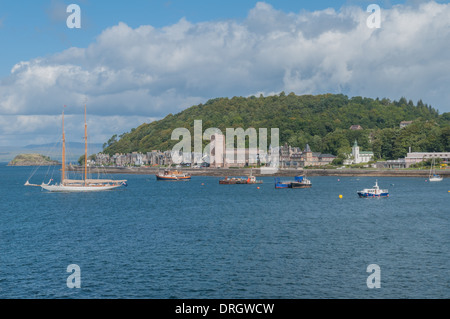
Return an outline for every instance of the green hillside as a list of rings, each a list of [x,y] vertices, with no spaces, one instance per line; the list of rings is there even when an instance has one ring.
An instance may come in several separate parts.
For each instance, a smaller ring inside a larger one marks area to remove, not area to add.
[[[372,150],[377,158],[389,159],[404,156],[410,146],[415,151],[450,151],[450,112],[439,115],[438,111],[420,101],[416,103],[403,97],[398,101],[357,97],[349,98],[343,94],[308,95],[298,96],[292,93],[287,96],[283,91],[279,96],[219,98],[210,100],[206,103],[193,106],[175,115],[170,114],[161,120],[143,125],[119,136],[115,135],[104,145],[104,152],[110,154],[135,152],[145,152],[153,150],[169,150],[179,141],[171,141],[172,130],[180,127],[189,129],[193,135],[194,120],[203,120],[203,130],[216,127],[225,132],[226,128],[268,128],[280,128],[280,145],[287,143],[292,146],[303,147],[308,142],[313,151],[336,154],[342,154],[348,151],[356,138],[362,150]],[[401,121],[415,121],[406,128],[400,129],[399,125]],[[364,130],[349,130],[351,125],[361,125]]]

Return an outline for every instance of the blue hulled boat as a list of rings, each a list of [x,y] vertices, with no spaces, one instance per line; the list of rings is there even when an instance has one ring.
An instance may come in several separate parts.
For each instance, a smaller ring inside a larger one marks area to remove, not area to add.
[[[389,193],[387,189],[380,189],[378,185],[377,180],[373,188],[369,189],[363,189],[362,191],[358,191],[357,194],[358,194],[360,198],[379,197],[389,197]]]
[[[284,188],[308,188],[312,187],[312,185],[311,181],[303,176],[296,176],[293,181],[280,181],[280,178],[276,178],[275,181],[275,188],[279,189]]]

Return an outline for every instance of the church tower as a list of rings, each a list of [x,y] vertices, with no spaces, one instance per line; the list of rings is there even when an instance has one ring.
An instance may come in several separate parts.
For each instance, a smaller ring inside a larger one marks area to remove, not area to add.
[[[360,152],[358,144],[357,146],[357,142],[355,139],[355,142],[352,148],[352,154],[354,158],[354,163],[360,163]]]

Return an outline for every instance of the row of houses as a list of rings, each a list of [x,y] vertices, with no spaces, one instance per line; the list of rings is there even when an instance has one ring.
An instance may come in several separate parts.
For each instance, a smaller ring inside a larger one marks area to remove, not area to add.
[[[291,147],[287,143],[277,149],[269,147],[268,151],[257,149],[233,149],[231,152],[224,147],[223,140],[219,137],[212,138],[211,147],[211,151],[207,154],[195,154],[197,153],[184,154],[180,153],[174,154],[170,151],[161,151],[155,150],[145,153],[141,153],[135,152],[127,154],[120,154],[110,155],[101,153],[97,154],[95,160],[90,160],[89,165],[106,166],[166,166],[175,163],[192,163],[192,165],[206,165],[215,168],[243,167],[257,165],[275,166],[285,168],[319,167],[328,165],[332,163],[336,156],[331,154],[324,154],[317,152],[313,152],[308,144],[302,149],[298,147]],[[406,157],[395,160],[379,161],[374,164],[377,168],[408,168],[414,164],[434,158],[439,158],[445,161],[450,161],[450,152],[411,152],[411,148]],[[362,151],[355,140],[351,153],[343,163],[345,165],[367,163],[374,160],[374,153],[370,151]]]
[[[288,168],[329,165],[337,157],[331,154],[323,154],[312,151],[309,145],[306,145],[305,149],[290,146],[286,144],[278,148],[278,156],[272,153],[277,151],[271,148],[267,151],[263,151],[258,149],[245,149],[243,150],[235,149],[230,152],[222,148],[217,147],[213,138],[213,140],[210,154],[181,154],[183,153],[174,154],[170,151],[161,151],[155,150],[145,153],[141,153],[135,152],[127,154],[116,154],[111,156],[107,154],[100,153],[96,155],[95,159],[88,161],[89,165],[104,166],[163,166],[175,163],[191,163],[194,165],[205,165],[206,162],[210,167],[216,168],[245,167],[255,165],[277,166]]]
[[[136,152],[125,154],[116,154],[111,156],[107,154],[102,153],[96,154],[95,160],[88,162],[90,165],[105,166],[117,166],[121,167],[126,166],[160,166],[169,165],[171,162],[171,151],[157,151],[155,150],[150,152],[144,153],[145,154]]]
[[[308,144],[306,144],[305,149],[301,150],[300,148],[296,147],[291,147],[286,144],[280,148],[280,167],[299,167],[322,166],[330,165],[337,156],[330,154],[325,154],[318,152],[313,152]]]
[[[297,147],[290,147],[287,143],[280,147],[274,148],[270,145],[268,151],[256,148],[240,149],[236,149],[228,150],[225,145],[225,136],[221,134],[216,134],[211,137],[211,150],[209,158],[210,166],[214,168],[224,168],[249,166],[255,164],[259,165],[274,166],[284,168],[295,168],[311,166],[321,166],[328,165],[337,157],[330,154],[324,154],[313,152],[308,143],[303,150]]]

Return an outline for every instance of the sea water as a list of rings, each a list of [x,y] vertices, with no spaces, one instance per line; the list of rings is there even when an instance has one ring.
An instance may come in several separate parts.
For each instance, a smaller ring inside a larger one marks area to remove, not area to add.
[[[8,167],[4,163],[0,167],[1,184],[0,235],[0,298],[131,298],[168,299],[253,298],[257,299],[350,298],[450,298],[449,220],[450,180],[430,184],[425,178],[383,177],[310,177],[313,185],[311,189],[274,189],[274,177],[262,177],[263,185],[219,185],[219,178],[194,176],[189,182],[171,182],[157,181],[154,175],[118,175],[113,177],[128,180],[128,188],[97,193],[51,193],[23,185],[34,168],[27,167]],[[374,186],[376,178],[380,187],[389,189],[390,198],[360,199],[356,191]],[[367,267],[374,264],[379,266],[378,280],[381,288],[369,289]],[[80,288],[68,288],[68,265],[77,265]],[[40,169],[30,182],[40,184],[48,171]]]

